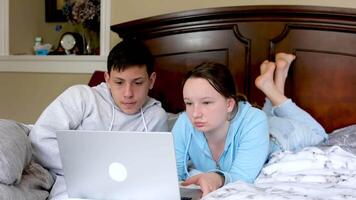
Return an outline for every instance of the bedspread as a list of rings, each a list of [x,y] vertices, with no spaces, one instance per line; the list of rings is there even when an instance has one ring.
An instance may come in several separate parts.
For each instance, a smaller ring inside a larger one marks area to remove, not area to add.
[[[53,185],[54,181],[52,177],[47,170],[46,170],[38,164],[32,161],[31,160],[30,164],[25,167],[23,171],[21,180],[18,185],[14,185],[0,184],[0,199],[28,200],[34,200],[47,199],[49,192],[48,192]]]
[[[356,156],[344,150],[340,147],[335,145],[326,147],[309,147],[295,153],[289,152],[281,152],[273,154],[269,161],[262,170],[254,184],[248,184],[240,181],[229,184],[206,196],[204,200],[212,200],[248,199],[262,199],[266,200],[271,199],[275,200],[282,199],[294,199],[298,200],[307,199],[326,199],[330,200],[335,199],[356,199]]]

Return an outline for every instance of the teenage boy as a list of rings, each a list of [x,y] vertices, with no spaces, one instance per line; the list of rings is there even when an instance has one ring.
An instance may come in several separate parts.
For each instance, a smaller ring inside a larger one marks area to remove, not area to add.
[[[49,198],[60,199],[67,199],[66,188],[63,177],[63,173],[55,131],[60,130],[100,130],[115,131],[119,130],[132,131],[167,131],[167,114],[161,106],[160,102],[148,96],[148,92],[153,86],[156,78],[156,74],[153,70],[154,60],[150,52],[144,44],[136,40],[124,40],[115,46],[109,53],[107,64],[107,72],[105,72],[105,82],[91,88],[85,85],[76,85],[69,88],[59,96],[46,108],[32,128],[30,134],[35,160],[50,171],[56,180]]]

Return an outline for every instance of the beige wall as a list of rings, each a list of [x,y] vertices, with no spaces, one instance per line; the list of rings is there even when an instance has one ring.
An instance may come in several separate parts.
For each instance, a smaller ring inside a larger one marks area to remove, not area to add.
[[[0,73],[0,92],[1,96],[0,101],[0,118],[12,119],[26,123],[34,123],[41,113],[48,105],[53,100],[63,91],[68,87],[75,84],[87,84],[90,78],[90,74],[72,74],[50,73],[4,73]]]
[[[8,118],[27,123],[34,123],[44,108],[57,96],[66,88],[74,84],[81,83],[86,84],[89,80],[90,74],[67,74],[45,73],[8,73],[0,72],[0,118]],[[141,18],[178,11],[203,8],[228,6],[251,5],[270,5],[275,4],[294,5],[309,5],[328,6],[356,8],[356,5],[353,0],[291,0],[287,1],[283,0],[204,0],[197,1],[185,0],[171,0],[167,1],[155,0],[144,0],[148,3],[143,3],[142,0],[113,0],[111,4],[112,12],[111,23],[115,24]],[[15,12],[15,18],[11,20],[12,25],[20,26],[20,30],[11,30],[10,36],[15,35],[16,41],[27,38],[23,43],[32,43],[34,38],[38,33],[37,27],[43,33],[44,41],[49,35],[58,34],[54,32],[54,27],[56,23],[44,23],[44,9],[43,1],[33,0],[11,0],[9,4],[20,4],[21,9]],[[111,34],[111,46],[117,43],[119,39],[116,34]],[[33,7],[39,13],[27,13],[29,7]],[[30,19],[36,19],[41,18],[38,24]],[[18,52],[26,51],[19,47]]]
[[[74,28],[71,24],[67,23],[55,23],[53,22],[49,23],[45,22],[45,6],[44,1],[34,0],[10,0],[9,3],[10,14],[9,18],[10,22],[10,39],[9,43],[11,55],[26,54],[33,54],[33,50],[34,40],[36,36],[42,37],[44,43],[48,43],[52,44],[55,49],[58,45],[60,36],[65,32],[73,30]],[[58,32],[55,29],[56,25],[62,25],[62,30]]]
[[[10,14],[9,20],[10,28],[10,42],[9,40],[10,46],[10,54],[19,54],[32,53],[32,49],[28,48],[33,45],[35,35],[38,29],[38,22],[40,17],[39,12],[41,8],[34,4],[36,0],[21,1],[19,0],[9,0]],[[15,25],[19,24],[15,29]],[[20,44],[17,46],[14,44]]]

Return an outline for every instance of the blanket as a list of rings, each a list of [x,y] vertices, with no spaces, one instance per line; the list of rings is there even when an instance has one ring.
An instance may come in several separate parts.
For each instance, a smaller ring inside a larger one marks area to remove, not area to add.
[[[218,190],[207,195],[203,200],[214,200],[247,199],[282,200],[286,199],[290,200],[317,199],[319,200],[326,199],[330,200],[335,199],[356,199],[356,155],[346,151],[339,146],[316,147],[308,147],[298,152],[279,152],[272,155],[270,160],[262,170],[260,174],[257,178],[254,184],[248,184],[240,181],[226,185]]]
[[[49,172],[41,166],[32,160],[31,144],[28,138],[28,136],[30,129],[26,125],[9,120],[0,119],[0,194],[0,199],[35,200],[47,199],[50,190],[54,182],[53,178]]]
[[[0,199],[26,200],[37,200],[46,199],[49,195],[49,191],[52,186],[54,182],[52,177],[47,170],[35,162],[31,161],[23,170],[22,177],[19,183],[15,185],[13,183],[12,185],[0,184]]]

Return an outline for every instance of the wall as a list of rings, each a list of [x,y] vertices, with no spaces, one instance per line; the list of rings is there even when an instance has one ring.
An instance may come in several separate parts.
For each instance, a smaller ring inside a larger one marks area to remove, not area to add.
[[[34,123],[41,113],[48,105],[52,101],[63,91],[68,87],[75,84],[87,84],[90,78],[90,74],[71,74],[49,73],[8,73],[4,72],[0,74],[0,91],[1,95],[0,102],[0,118],[12,119],[26,123]]]
[[[44,43],[49,43],[57,47],[59,43],[59,38],[63,33],[74,29],[69,23],[49,23],[45,22],[45,6],[44,1],[32,0],[10,0],[9,3],[10,37],[10,54],[12,55],[33,54],[33,48],[34,40],[36,36],[41,36]],[[56,31],[55,29],[56,25],[62,25],[62,31]]]
[[[81,83],[86,84],[89,80],[91,74],[68,74],[46,73],[10,73],[0,72],[0,118],[8,118],[27,123],[34,123],[44,108],[57,96],[66,88],[74,84]],[[326,6],[356,8],[354,1],[348,0],[290,0],[287,2],[284,0],[231,0],[207,0],[201,1],[179,0],[162,1],[160,0],[146,0],[148,3],[142,3],[143,0],[113,0],[111,3],[112,12],[111,23],[115,24],[146,17],[173,12],[185,10],[214,7],[249,5],[272,5],[276,4],[293,5],[307,5]],[[59,34],[54,32],[54,27],[56,23],[44,23],[44,20],[37,25],[35,22],[31,22],[31,18],[39,18],[44,19],[44,11],[39,11],[39,16],[33,13],[27,16],[23,9],[27,6],[34,6],[39,9],[44,7],[44,1],[30,0],[12,0],[9,2],[23,5],[21,12],[17,11],[15,13],[17,18],[11,22],[22,27],[21,31],[11,32],[18,38],[28,37],[31,43],[36,33],[35,27],[39,27],[39,29],[47,34]],[[111,33],[111,46],[115,45],[119,40],[118,35]],[[27,18],[29,21],[23,20]]]
[[[9,0],[10,15],[9,19],[10,29],[10,39],[9,43],[10,47],[10,54],[19,54],[32,53],[32,49],[27,48],[33,46],[34,38],[37,33],[38,27],[38,21],[40,17],[39,12],[41,7],[36,4],[36,0],[32,0],[24,1],[20,2],[19,0]],[[20,44],[17,46],[14,44]]]

